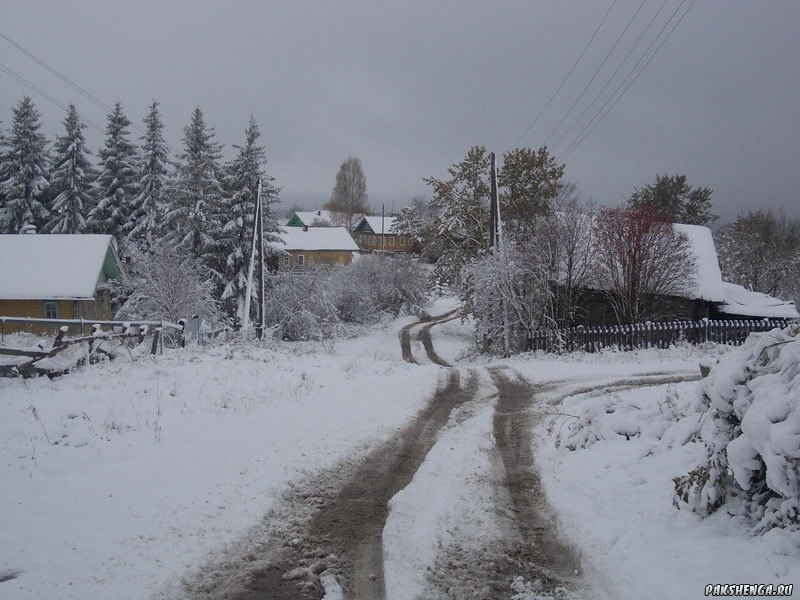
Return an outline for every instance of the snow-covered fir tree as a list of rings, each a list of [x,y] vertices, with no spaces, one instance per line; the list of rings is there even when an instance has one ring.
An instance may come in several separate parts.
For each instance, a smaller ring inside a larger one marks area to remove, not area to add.
[[[130,221],[131,203],[137,192],[137,153],[135,145],[129,140],[129,130],[130,122],[123,112],[122,105],[118,102],[107,118],[106,137],[103,148],[99,151],[100,169],[96,184],[98,203],[89,213],[89,227],[93,232],[111,234],[120,242],[130,229]]]
[[[184,129],[184,149],[178,158],[176,189],[167,219],[174,241],[197,257],[203,259],[210,268],[214,261],[211,255],[220,229],[218,221],[224,193],[220,180],[221,169],[219,164],[222,145],[214,140],[214,129],[206,126],[202,111],[198,107],[193,111],[190,122]]]
[[[80,233],[84,231],[86,223],[86,215],[93,207],[93,185],[94,169],[88,157],[89,152],[86,148],[86,142],[82,130],[87,126],[82,123],[74,105],[70,104],[64,121],[65,135],[56,138],[54,163],[51,178],[51,191],[55,196],[51,208],[51,217],[47,224],[47,230],[52,233]]]
[[[40,229],[44,228],[49,211],[46,205],[46,195],[49,185],[48,163],[49,159],[46,137],[40,131],[41,126],[40,115],[30,97],[25,96],[13,110],[13,118],[11,128],[8,134],[0,165],[0,233],[18,233],[28,226],[33,225]]]
[[[142,136],[141,157],[138,184],[139,192],[131,204],[129,239],[146,248],[151,246],[163,226],[162,217],[166,207],[166,198],[169,180],[168,165],[168,149],[162,133],[164,126],[158,109],[159,103],[154,101],[147,116],[144,120],[147,132]]]
[[[254,223],[254,218],[259,178],[262,183],[263,230],[265,242],[276,241],[277,224],[272,216],[271,206],[276,202],[278,190],[273,184],[274,178],[266,174],[264,169],[267,159],[264,147],[257,143],[261,133],[252,115],[246,133],[244,146],[234,146],[238,151],[236,157],[226,167],[225,186],[231,197],[226,201],[219,241],[219,258],[224,263],[218,268],[224,277],[224,288],[221,295],[224,311],[238,322],[243,319]],[[256,305],[251,303],[253,310]]]

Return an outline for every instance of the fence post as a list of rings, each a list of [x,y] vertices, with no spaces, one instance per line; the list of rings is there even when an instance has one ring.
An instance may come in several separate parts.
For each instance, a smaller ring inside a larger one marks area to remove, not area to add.
[[[152,344],[151,349],[151,355],[156,355],[158,349],[161,330],[159,327],[154,330],[154,335]]]

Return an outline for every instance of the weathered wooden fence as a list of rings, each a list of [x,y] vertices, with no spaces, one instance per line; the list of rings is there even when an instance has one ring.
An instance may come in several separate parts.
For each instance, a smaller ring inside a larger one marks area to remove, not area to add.
[[[767,331],[788,326],[793,321],[784,319],[740,320],[704,320],[698,321],[647,322],[639,324],[611,326],[580,326],[562,329],[540,330],[528,336],[528,349],[552,352],[568,352],[579,351],[594,352],[606,348],[616,348],[622,350],[628,350],[648,348],[665,348],[679,342],[694,344],[709,342],[733,345],[741,345],[750,333]]]
[[[112,341],[120,344],[141,345],[150,337],[150,353],[155,354],[163,350],[165,334],[171,334],[171,343],[180,346],[186,345],[187,321],[182,319],[178,324],[165,321],[88,321],[81,319],[41,319],[17,317],[0,317],[0,341],[5,341],[6,329],[12,329],[12,332],[28,331],[41,337],[43,331],[52,331],[56,337],[49,348],[44,342],[34,347],[7,347],[0,344],[0,364],[0,376],[22,376],[27,377],[44,374],[53,375],[68,372],[73,365],[51,360],[70,347],[82,344],[87,344],[86,360],[93,362],[105,356],[113,359],[114,352],[103,346],[103,342]],[[71,331],[74,337],[68,337]]]

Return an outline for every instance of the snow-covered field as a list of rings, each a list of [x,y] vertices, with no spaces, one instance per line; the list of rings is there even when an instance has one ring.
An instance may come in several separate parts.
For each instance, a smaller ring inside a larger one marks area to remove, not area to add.
[[[288,483],[370,450],[405,424],[430,399],[440,375],[439,366],[403,364],[397,331],[415,319],[409,318],[369,330],[363,337],[331,344],[226,345],[90,366],[60,379],[0,380],[0,576],[16,576],[0,584],[1,598],[179,598],[181,580],[236,545],[279,500]],[[697,377],[700,359],[727,353],[715,346],[569,356],[525,355],[503,360],[473,355],[470,327],[457,319],[432,327],[434,346],[442,358],[461,367],[462,379],[478,382],[473,399],[456,408],[411,482],[392,499],[384,533],[384,566],[388,598],[409,600],[427,596],[432,574],[473,551],[475,556],[506,533],[511,516],[503,513],[492,420],[497,392],[485,367],[502,367],[527,379],[535,393],[533,407],[541,416],[534,432],[534,453],[546,495],[570,544],[579,551],[590,598],[701,598],[708,583],[800,583],[800,539],[784,531],[753,538],[722,511],[706,519],[672,506],[673,479],[700,464],[701,444],[686,442],[698,424],[687,408],[696,400],[698,382],[661,384],[666,378]],[[522,600],[540,599],[534,582],[519,582],[507,597]],[[431,306],[431,314],[447,313],[456,303],[444,297]],[[424,355],[421,343],[412,343],[415,357]]]
[[[429,398],[437,382],[438,368],[403,364],[395,331],[406,320],[332,347],[315,344],[280,345],[266,350],[243,345],[169,352],[159,357],[94,365],[58,379],[0,379],[0,577],[17,576],[0,584],[0,596],[7,598],[146,598],[176,590],[182,577],[202,564],[212,551],[219,551],[239,537],[268,511],[289,481],[367,449],[406,422]]]

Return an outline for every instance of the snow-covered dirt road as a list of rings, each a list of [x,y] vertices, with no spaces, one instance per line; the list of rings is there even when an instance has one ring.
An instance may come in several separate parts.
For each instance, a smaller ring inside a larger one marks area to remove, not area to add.
[[[553,511],[547,502],[533,457],[533,430],[543,414],[538,392],[575,391],[621,389],[664,382],[664,374],[654,373],[614,381],[605,376],[584,377],[578,390],[574,380],[533,384],[509,367],[455,368],[435,351],[432,331],[458,318],[452,310],[426,320],[409,323],[397,331],[402,355],[407,363],[441,365],[439,386],[424,408],[404,427],[365,456],[341,461],[333,468],[321,470],[292,486],[278,507],[225,558],[207,566],[184,584],[189,597],[252,600],[263,598],[339,598],[412,600],[418,598],[463,599],[597,598],[582,574],[579,553],[565,543]]]
[[[8,483],[0,492],[4,524],[0,531],[0,572],[14,575],[0,585],[0,596],[13,598],[306,599],[366,598],[379,600],[492,599],[524,600],[613,598],[630,577],[642,584],[625,564],[650,564],[624,553],[625,516],[613,511],[603,482],[610,477],[621,490],[629,483],[602,454],[607,471],[582,468],[582,456],[551,449],[553,418],[573,419],[563,408],[565,398],[603,407],[619,395],[637,394],[656,407],[666,384],[696,378],[697,353],[693,350],[571,357],[525,356],[500,361],[469,355],[471,329],[456,317],[451,303],[426,321],[400,320],[321,352],[318,345],[259,348],[233,345],[122,365],[97,366],[55,381],[0,382],[9,409],[0,425],[3,476]],[[595,511],[621,521],[613,527],[592,529]],[[638,498],[650,482],[625,493]],[[669,563],[661,561],[662,581],[670,576]],[[606,501],[595,508],[588,490]],[[570,479],[564,479],[556,464],[568,466]],[[668,487],[671,470],[658,475]]]

